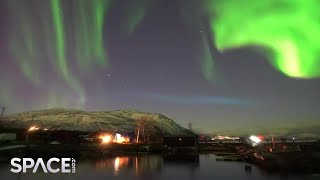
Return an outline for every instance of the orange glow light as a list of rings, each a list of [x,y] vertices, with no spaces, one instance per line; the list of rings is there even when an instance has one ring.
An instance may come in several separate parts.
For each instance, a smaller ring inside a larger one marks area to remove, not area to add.
[[[122,136],[122,135],[117,133],[115,136],[114,142],[117,143],[129,143],[130,139],[128,137]]]
[[[120,169],[120,168],[125,167],[127,167],[129,163],[129,158],[127,157],[116,157],[114,160],[114,166],[115,174],[117,175]]]
[[[111,136],[112,135],[103,135],[98,138],[102,139],[102,143],[110,143],[112,139]]]
[[[28,131],[35,131],[39,129],[39,127],[33,126],[31,127],[30,127]]]

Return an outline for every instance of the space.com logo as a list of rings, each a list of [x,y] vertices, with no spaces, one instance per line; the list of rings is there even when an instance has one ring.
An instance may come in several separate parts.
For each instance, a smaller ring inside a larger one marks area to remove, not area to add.
[[[9,170],[14,173],[26,173],[29,168],[30,172],[32,168],[32,173],[35,173],[42,170],[42,172],[47,173],[75,173],[76,171],[76,160],[72,158],[60,158],[62,159],[56,158],[51,158],[45,163],[43,159],[39,158],[35,161],[31,158],[12,158],[11,161],[10,160],[12,168]],[[53,164],[58,164],[58,167],[52,168]]]

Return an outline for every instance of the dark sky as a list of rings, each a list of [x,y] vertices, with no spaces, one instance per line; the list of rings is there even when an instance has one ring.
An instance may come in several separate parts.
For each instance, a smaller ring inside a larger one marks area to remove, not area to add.
[[[191,121],[194,128],[199,128],[209,131],[241,127],[249,127],[291,123],[298,121],[318,121],[320,116],[320,94],[320,79],[297,79],[286,76],[274,68],[268,61],[264,55],[249,47],[240,48],[223,53],[219,53],[215,48],[214,43],[210,45],[215,65],[214,72],[214,79],[210,81],[204,77],[201,67],[201,33],[207,33],[207,29],[195,26],[191,28],[182,17],[180,11],[181,1],[169,0],[154,1],[147,11],[144,18],[130,35],[124,33],[125,14],[130,5],[118,1],[112,4],[105,19],[104,38],[105,48],[108,58],[108,66],[104,68],[98,65],[90,65],[90,70],[86,72],[75,70],[74,57],[68,58],[68,65],[73,71],[73,75],[77,78],[85,92],[85,102],[80,108],[88,110],[102,110],[135,109],[141,111],[161,113],[173,119],[184,127]],[[76,108],[68,103],[60,103],[59,100],[66,95],[72,99],[72,94],[74,90],[60,85],[63,78],[56,77],[52,74],[59,74],[45,57],[31,69],[47,80],[39,83],[34,83],[29,80],[19,67],[20,61],[15,60],[15,53],[19,53],[18,46],[13,53],[9,50],[10,38],[12,38],[12,25],[19,22],[12,22],[13,15],[9,15],[11,10],[2,1],[1,12],[0,56],[1,90],[0,103],[7,107],[7,112],[11,113],[43,108],[48,100],[45,87],[56,90],[56,101],[54,105],[49,107],[57,107]],[[35,22],[35,29],[41,29],[41,24],[30,18],[26,23]],[[39,35],[37,43],[44,47],[46,40]],[[15,38],[16,44],[22,44],[23,50],[23,39]],[[24,13],[35,9],[29,6]],[[17,32],[25,33],[26,29],[22,29]],[[16,17],[23,14],[16,13]],[[19,57],[24,56],[26,50]],[[67,23],[72,27],[72,22]]]

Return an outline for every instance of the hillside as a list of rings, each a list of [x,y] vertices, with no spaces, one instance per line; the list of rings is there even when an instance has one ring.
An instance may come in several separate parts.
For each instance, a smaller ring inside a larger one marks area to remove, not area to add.
[[[164,134],[169,135],[185,135],[190,134],[190,132],[177,124],[172,120],[160,114],[131,111],[127,110],[123,111],[119,110],[115,111],[100,111],[88,112],[79,110],[61,109],[50,109],[48,110],[43,110],[27,112],[5,116],[1,123],[4,127],[19,128],[26,128],[35,125],[45,128],[51,129],[90,132],[100,129],[100,125],[103,130],[110,131],[134,131],[138,127],[139,121],[149,123],[149,128],[160,131]]]

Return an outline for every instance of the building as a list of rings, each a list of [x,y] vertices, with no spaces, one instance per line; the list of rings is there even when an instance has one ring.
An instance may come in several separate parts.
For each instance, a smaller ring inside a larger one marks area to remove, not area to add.
[[[193,134],[187,135],[182,135],[168,136],[164,136],[163,139],[163,145],[164,151],[177,152],[184,152],[197,151],[198,149],[198,137],[197,135],[192,133]]]

